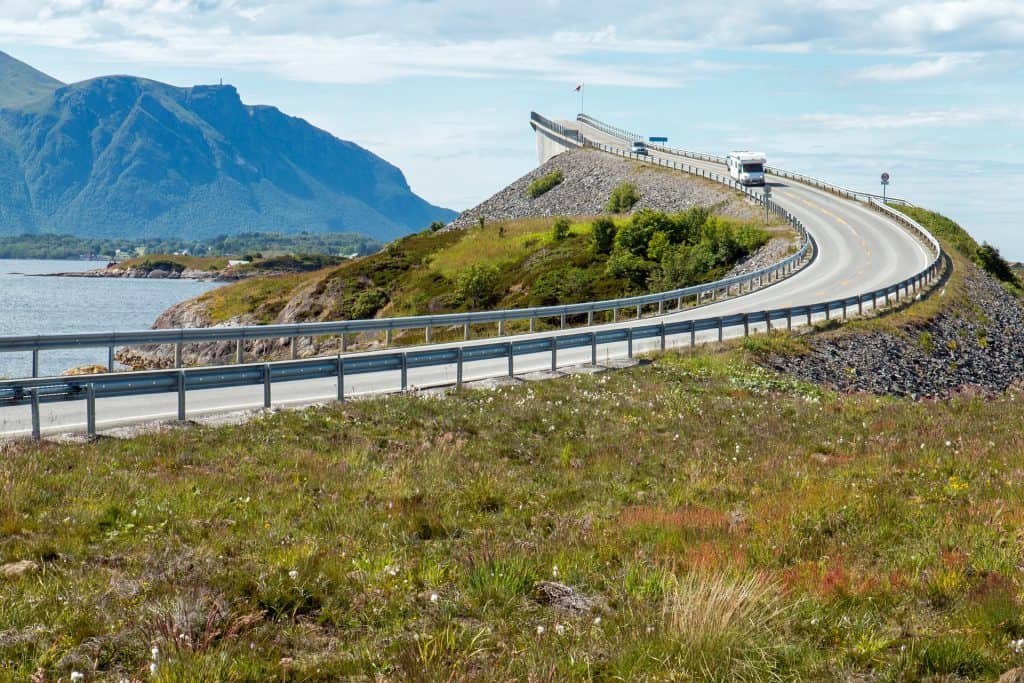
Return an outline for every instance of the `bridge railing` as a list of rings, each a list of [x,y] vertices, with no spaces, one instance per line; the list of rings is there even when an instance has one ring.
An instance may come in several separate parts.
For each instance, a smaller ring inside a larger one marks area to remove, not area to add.
[[[650,294],[575,304],[451,314],[326,322],[173,329],[0,337],[0,353],[30,352],[32,377],[40,376],[40,353],[47,350],[92,348],[107,349],[107,369],[112,372],[115,368],[115,349],[128,346],[174,346],[174,367],[181,367],[185,345],[216,342],[234,342],[235,362],[245,362],[245,343],[260,340],[289,340],[294,358],[298,338],[339,337],[345,350],[349,336],[366,333],[384,334],[389,341],[396,331],[423,330],[425,342],[432,343],[433,330],[462,327],[464,341],[469,339],[474,325],[497,324],[499,334],[504,335],[509,322],[528,321],[532,333],[538,320],[556,320],[560,329],[577,319],[592,325],[598,315],[611,313],[615,321],[621,311],[633,309],[639,318],[646,310],[660,314],[673,309],[677,311],[691,303],[695,306],[725,296],[747,292],[791,275],[814,256],[814,244],[800,220],[772,201],[767,201],[768,213],[787,221],[801,238],[796,251],[782,260],[751,272],[707,283]],[[671,164],[673,168],[711,179],[743,193],[753,202],[765,205],[763,195],[739,184],[730,178],[680,164]],[[578,135],[579,144],[597,147],[610,153],[664,166],[670,166],[657,160],[637,157],[625,151],[590,141]],[[530,121],[542,127],[553,126],[552,131],[560,135],[565,131],[577,133],[534,113]]]
[[[910,202],[900,199],[843,188],[813,177],[766,165],[766,173],[812,186],[846,198],[864,201],[874,200],[904,206],[913,206]],[[644,140],[642,135],[615,127],[584,114],[578,114],[577,120],[591,127],[613,136],[627,141]],[[696,152],[654,143],[649,143],[648,148],[678,156],[716,163],[725,164],[726,157]]]

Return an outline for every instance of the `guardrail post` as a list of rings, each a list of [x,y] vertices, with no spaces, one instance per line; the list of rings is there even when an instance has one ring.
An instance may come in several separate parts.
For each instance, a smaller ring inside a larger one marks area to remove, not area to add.
[[[513,343],[509,342],[507,345],[508,363],[508,377],[514,377],[514,350]]]
[[[690,323],[689,336],[690,346],[691,348],[695,346],[695,323],[691,321]]]
[[[39,349],[32,349],[32,377],[35,378],[39,376]]]
[[[677,311],[681,311],[683,308],[684,301],[682,296],[677,297]]]
[[[400,379],[401,391],[406,391],[408,386],[408,359],[406,353],[402,353],[400,357],[401,361],[400,372]]]
[[[898,283],[895,287],[895,299],[896,303],[899,303],[900,299],[900,286]]]
[[[591,333],[591,365],[596,367],[597,363],[597,333]]]
[[[432,343],[432,327],[428,325],[425,328],[425,343],[429,344]]]
[[[771,319],[769,314],[766,310],[764,313],[764,317],[766,325],[766,331],[771,334],[772,331],[772,326]]]
[[[183,346],[181,342],[175,343],[174,356],[174,366],[176,370],[182,366],[183,354]]]
[[[633,359],[633,330],[631,327],[627,329],[627,354],[628,358]]]
[[[344,361],[340,353],[337,358],[337,400],[340,402],[344,402],[345,398],[344,379]]]
[[[471,326],[469,322],[465,322],[463,327],[464,341],[468,341],[470,338],[471,330]]]
[[[749,315],[744,312],[743,317],[744,337],[749,336]]]
[[[263,378],[264,408],[268,410],[271,406],[271,368],[269,364],[264,364],[263,369]]]
[[[848,318],[847,311],[847,305],[846,300],[843,300],[842,305],[842,315],[844,321]]]
[[[830,320],[831,318],[830,314],[831,310],[831,302],[826,302],[825,307],[825,317],[826,321]]]
[[[806,325],[811,327],[812,323],[812,314],[810,306],[807,307],[806,316]]]
[[[613,323],[618,321],[618,308],[613,308],[612,311],[612,321]]]
[[[112,373],[114,370],[114,346],[108,346],[108,355],[107,370]]]
[[[863,295],[858,295],[858,315],[862,315],[863,313]]]
[[[876,292],[873,291],[871,294],[872,304],[872,309],[873,311],[877,309],[877,301]]]
[[[463,348],[459,347],[457,350],[456,387],[461,387],[463,383]]]
[[[87,437],[93,438],[97,435],[96,422],[96,402],[95,387],[91,382],[86,388],[86,395]]]
[[[642,315],[642,306],[638,304],[636,307],[636,318],[637,320],[641,319]]]
[[[297,359],[297,337],[290,337],[290,356],[292,360]]]
[[[717,320],[718,326],[717,325],[718,333],[718,342],[722,343],[724,335],[724,325],[723,320],[720,316]]]
[[[586,325],[590,327],[593,323],[594,311],[592,310],[587,312],[587,320]]]
[[[529,320],[529,332],[532,333],[535,331],[535,325],[536,319],[532,317]]]
[[[660,335],[660,350],[665,352],[666,346],[666,333],[665,324],[662,322],[659,327]]]
[[[557,337],[551,337],[551,371],[554,372],[557,370]]]
[[[342,332],[341,335],[341,352],[343,353],[347,352],[348,340],[346,333]]]
[[[498,321],[498,336],[505,336],[505,320],[503,319]]]
[[[244,341],[242,338],[238,338],[236,342],[236,364],[242,364],[244,360]]]
[[[31,395],[31,422],[32,438],[38,442],[41,438],[41,428],[40,407],[38,389],[33,389]]]
[[[566,325],[566,315],[567,314],[563,313],[560,316],[560,329],[564,329]]]
[[[183,422],[186,418],[186,375],[184,371],[179,371],[178,375],[177,410],[177,420]]]
[[[391,347],[393,340],[393,332],[391,328],[388,328],[385,332],[385,347]]]
[[[664,311],[664,302],[663,300],[659,300],[658,305],[658,313],[656,313],[660,316],[663,315]]]
[[[792,331],[792,309],[787,309],[786,313],[787,325],[787,331]]]

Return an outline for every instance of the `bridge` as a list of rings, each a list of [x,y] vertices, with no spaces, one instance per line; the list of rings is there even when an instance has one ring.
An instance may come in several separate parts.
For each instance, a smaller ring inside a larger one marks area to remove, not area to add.
[[[925,228],[883,203],[878,196],[853,191],[782,169],[768,167],[772,197],[735,183],[727,174],[722,157],[651,144],[647,157],[630,154],[630,143],[641,137],[582,114],[574,121],[554,121],[533,112],[529,121],[537,135],[538,158],[543,161],[569,149],[587,148],[705,178],[728,187],[789,223],[800,237],[797,253],[753,273],[692,287],[636,297],[561,306],[447,315],[299,324],[12,337],[0,338],[0,353],[30,353],[33,359],[33,377],[0,381],[0,439],[79,431],[89,433],[124,425],[273,406],[300,405],[370,395],[464,384],[470,381],[615,363],[654,350],[716,342],[724,339],[863,314],[899,303],[935,284],[946,264],[940,244]],[[71,377],[38,377],[39,353],[58,348],[106,348],[110,373]],[[141,372],[113,372],[115,347],[144,344],[168,344],[176,348],[176,368]],[[236,363],[205,367],[180,367],[182,345],[226,340],[235,342]],[[424,345],[349,354],[345,342],[353,333],[381,333],[390,346],[395,331],[423,329]],[[268,362],[244,357],[247,340],[292,339],[293,359]],[[342,353],[318,358],[294,359],[297,338],[335,336],[341,339]],[[431,344],[434,329],[462,328],[461,342]],[[529,321],[529,333],[508,335],[508,321]],[[482,326],[495,326],[496,337],[472,339]],[[535,321],[552,321],[558,329],[537,333]]]

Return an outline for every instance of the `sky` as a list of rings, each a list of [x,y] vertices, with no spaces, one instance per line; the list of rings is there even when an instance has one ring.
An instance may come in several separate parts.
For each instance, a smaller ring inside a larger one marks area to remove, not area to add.
[[[589,115],[646,135],[667,135],[672,146],[720,154],[736,148],[765,151],[771,164],[859,190],[879,191],[879,173],[891,173],[890,194],[947,214],[1014,260],[1024,256],[1024,0],[793,0],[717,2],[622,0],[289,0],[0,0],[0,48],[67,83],[114,73],[143,76],[182,86],[221,81],[237,86],[245,103],[272,105],[369,149],[402,168],[414,190],[430,201],[460,210],[469,208],[536,166],[536,146],[527,120],[532,109],[552,118],[574,118],[582,104]],[[584,83],[582,101],[574,86]]]

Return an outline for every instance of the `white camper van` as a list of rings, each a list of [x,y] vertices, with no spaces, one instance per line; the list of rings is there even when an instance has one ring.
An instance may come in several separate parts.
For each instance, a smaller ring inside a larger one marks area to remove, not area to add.
[[[733,151],[726,157],[726,162],[731,178],[744,185],[750,186],[757,185],[762,187],[765,183],[765,175],[766,157],[764,153],[744,151]]]

